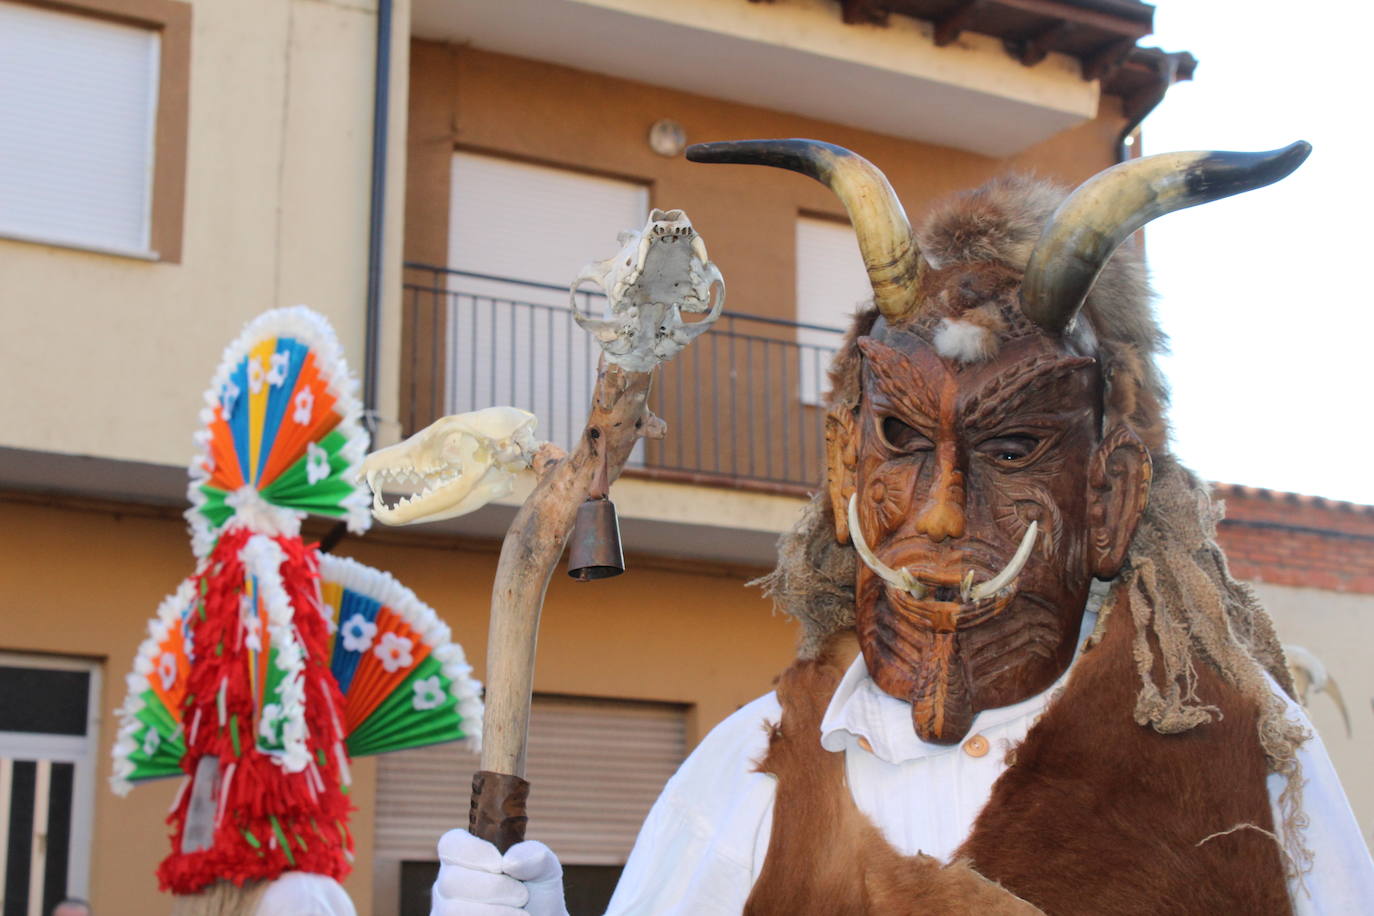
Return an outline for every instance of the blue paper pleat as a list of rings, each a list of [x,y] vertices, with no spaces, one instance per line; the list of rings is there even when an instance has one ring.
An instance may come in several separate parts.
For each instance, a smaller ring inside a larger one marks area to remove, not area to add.
[[[283,385],[271,387],[264,421],[258,466],[255,472],[254,484],[261,490],[271,482],[260,480],[273,448],[276,435],[284,418],[291,409],[295,385],[309,348],[291,338],[282,337],[277,340],[276,352],[289,354],[289,362]]]
[[[251,482],[249,451],[249,420],[251,412],[248,405],[249,395],[247,372],[247,356],[239,362],[230,376],[230,380],[237,386],[239,393],[233,404],[233,411],[226,419],[233,435],[234,445],[238,458],[240,472],[245,482]]]
[[[341,693],[346,695],[361,659],[361,653],[345,649],[343,631],[346,624],[355,614],[360,614],[369,622],[375,623],[381,606],[381,602],[346,588],[342,590],[339,615],[336,622],[339,630],[335,637],[331,669]]]

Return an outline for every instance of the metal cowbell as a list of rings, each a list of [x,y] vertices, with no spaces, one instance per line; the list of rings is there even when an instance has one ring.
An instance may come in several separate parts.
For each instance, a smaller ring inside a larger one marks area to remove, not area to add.
[[[574,580],[587,581],[612,577],[623,573],[625,569],[616,510],[609,498],[589,498],[578,509],[569,547],[568,573]]]

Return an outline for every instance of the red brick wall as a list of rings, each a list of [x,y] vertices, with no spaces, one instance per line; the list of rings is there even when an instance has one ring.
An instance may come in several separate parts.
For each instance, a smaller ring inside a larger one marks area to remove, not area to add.
[[[1235,485],[1215,484],[1214,497],[1225,504],[1226,516],[1219,527],[1218,539],[1228,558],[1233,576],[1239,579],[1281,585],[1374,595],[1374,507]]]

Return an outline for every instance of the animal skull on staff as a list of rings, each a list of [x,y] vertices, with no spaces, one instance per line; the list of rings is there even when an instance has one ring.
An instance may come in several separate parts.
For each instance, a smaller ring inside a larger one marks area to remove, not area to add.
[[[662,438],[667,426],[647,408],[654,369],[707,330],[724,308],[724,280],[707,255],[705,244],[682,210],[653,210],[643,230],[620,233],[618,253],[582,268],[569,291],[572,315],[603,349],[586,427],[571,453],[533,439],[534,416],[507,406],[443,418],[402,443],[370,455],[361,470],[375,490],[375,517],[392,525],[438,520],[468,513],[513,490],[513,475],[529,467],[538,481],[513,520],[504,541],[493,586],[487,669],[486,707],[481,769],[474,777],[470,830],[504,851],[524,838],[528,784],[524,779],[527,733],[539,619],[548,582],[584,504],[613,513],[606,494],[640,438]],[[577,309],[576,293],[589,282],[606,292],[606,315],[594,318]],[[379,487],[388,483],[411,483],[419,492],[388,508]],[[702,316],[689,323],[683,313]]]

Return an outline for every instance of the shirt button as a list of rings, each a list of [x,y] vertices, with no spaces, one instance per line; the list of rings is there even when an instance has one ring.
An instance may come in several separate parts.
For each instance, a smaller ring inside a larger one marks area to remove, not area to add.
[[[981,735],[975,735],[967,739],[963,744],[963,750],[970,756],[976,758],[980,758],[987,754],[989,747],[989,743],[987,739]]]

